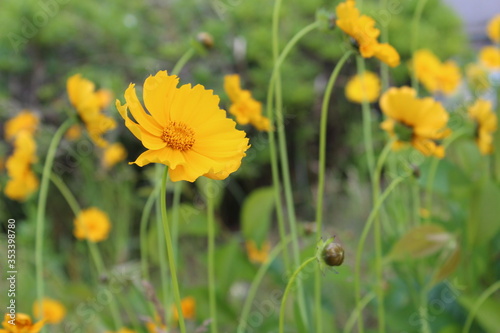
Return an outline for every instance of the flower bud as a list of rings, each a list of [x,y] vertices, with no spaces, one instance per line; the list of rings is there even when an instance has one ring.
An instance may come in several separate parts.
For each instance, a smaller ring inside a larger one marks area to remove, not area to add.
[[[213,36],[206,32],[199,32],[197,36],[197,41],[203,45],[206,49],[211,49],[214,45],[214,41]]]
[[[344,259],[344,250],[342,246],[338,243],[334,242],[331,242],[324,247],[322,253],[322,258],[325,264],[329,266],[339,266],[343,263]]]

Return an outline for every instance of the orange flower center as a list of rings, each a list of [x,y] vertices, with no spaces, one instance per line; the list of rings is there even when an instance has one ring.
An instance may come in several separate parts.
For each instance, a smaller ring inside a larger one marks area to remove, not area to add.
[[[169,147],[176,150],[185,151],[189,150],[195,142],[195,135],[194,131],[185,124],[172,121],[164,128],[161,138],[167,145]]]

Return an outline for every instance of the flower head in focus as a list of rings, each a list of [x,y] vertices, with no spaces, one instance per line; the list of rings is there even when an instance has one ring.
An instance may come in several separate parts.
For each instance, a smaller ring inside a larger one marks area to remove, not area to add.
[[[270,249],[270,245],[269,241],[267,241],[262,244],[261,244],[260,248],[258,248],[256,242],[252,240],[249,240],[245,242],[248,257],[250,261],[254,263],[258,263],[262,264],[266,262],[268,259]]]
[[[429,97],[425,98],[418,98],[414,89],[407,87],[391,88],[380,97],[380,104],[382,111],[388,118],[381,124],[381,128],[388,132],[390,136],[396,139],[393,149],[397,149],[406,144],[410,144],[424,155],[429,156],[433,155],[439,158],[444,157],[445,153],[443,146],[439,145],[439,141],[448,136],[451,132],[447,127],[449,116],[440,103]]]
[[[2,323],[4,330],[0,329],[0,333],[37,333],[41,330],[45,323],[45,320],[42,320],[36,323],[33,323],[30,316],[23,313],[17,312],[15,315],[15,319],[10,316],[12,315],[8,313],[4,315],[4,320]]]
[[[166,71],[160,71],[155,76],[151,76],[146,79],[143,89],[145,109],[138,100],[135,90],[135,85],[131,83],[125,92],[126,103],[122,105],[117,99],[116,105],[125,122],[126,127],[139,139],[147,150],[138,157],[134,163],[141,167],[150,163],[160,163],[168,166],[170,179],[174,181],[186,180],[193,182],[202,175],[213,179],[224,179],[239,168],[246,151],[249,147],[245,132],[236,130],[234,121],[226,117],[226,111],[219,109],[219,98],[210,90],[206,90],[201,84],[193,87],[189,84],[177,87],[179,79],[176,75],[169,76]],[[134,120],[128,116],[129,110]]]
[[[26,131],[32,135],[33,135],[37,129],[39,122],[39,120],[35,113],[28,110],[23,110],[16,116],[12,118],[5,122],[5,141],[11,141],[19,132]]]
[[[497,116],[493,110],[491,102],[483,99],[478,99],[473,105],[468,108],[468,113],[469,117],[475,121],[476,125],[476,142],[479,148],[480,152],[484,155],[491,154],[493,151],[493,135],[497,129]]]
[[[224,79],[224,88],[232,103],[230,107],[229,112],[236,117],[236,122],[242,125],[251,124],[260,131],[269,131],[271,128],[270,122],[268,118],[262,115],[262,104],[253,98],[250,91],[241,89],[240,77],[237,73],[232,75],[226,75]]]
[[[102,163],[105,169],[110,169],[116,164],[125,160],[127,156],[127,152],[124,146],[120,143],[113,143],[106,147],[104,150],[102,158]]]
[[[356,75],[351,78],[346,85],[345,92],[347,99],[353,102],[357,103],[361,103],[365,100],[368,102],[375,102],[378,98],[380,94],[381,88],[381,83],[379,78],[376,74],[372,72],[367,71],[360,75]]]
[[[413,58],[413,70],[415,71],[417,78],[425,87],[429,91],[433,93],[441,92],[447,95],[454,93],[459,85],[461,80],[460,70],[454,61],[449,60],[443,63],[430,51],[425,49],[416,51]]]
[[[56,300],[47,297],[42,300],[42,308],[44,312],[40,313],[40,309],[39,302],[35,302],[33,306],[33,313],[35,317],[41,317],[45,319],[47,323],[56,324],[62,321],[66,314],[66,309],[62,303]]]
[[[500,68],[500,48],[499,48],[492,46],[486,46],[481,49],[479,56],[480,60],[483,65],[489,69],[494,70],[499,70]]]
[[[114,119],[103,114],[102,111],[111,101],[111,93],[106,90],[101,90],[95,91],[95,87],[94,83],[84,78],[79,74],[75,74],[67,80],[67,90],[70,101],[77,111],[80,118],[83,122],[92,141],[99,147],[105,147],[109,144],[103,137],[104,134],[116,127],[116,123]]]
[[[495,43],[500,43],[500,14],[499,14],[494,17],[494,18],[490,20],[487,26],[487,33],[489,38]]]
[[[99,209],[94,207],[92,207],[81,211],[79,215],[75,218],[74,223],[74,236],[79,239],[86,239],[92,242],[98,242],[107,239],[111,226],[108,215]]]

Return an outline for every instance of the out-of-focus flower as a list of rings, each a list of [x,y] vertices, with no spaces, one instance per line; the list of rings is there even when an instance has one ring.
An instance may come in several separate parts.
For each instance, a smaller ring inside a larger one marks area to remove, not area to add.
[[[443,63],[429,50],[424,49],[415,52],[413,59],[413,70],[415,71],[417,78],[425,87],[429,91],[434,93],[441,92],[447,95],[452,94],[456,90],[460,83],[461,77],[460,70],[454,61],[449,60]]]
[[[196,308],[196,302],[194,298],[192,297],[186,297],[181,300],[181,306],[183,317],[186,319],[193,319],[195,318]],[[172,309],[174,318],[177,321],[179,318],[178,311],[175,305],[172,305]]]
[[[492,108],[492,103],[489,101],[481,99],[478,99],[473,105],[468,108],[468,113],[471,119],[475,120],[476,126],[476,142],[479,148],[480,152],[484,155],[491,154],[493,151],[493,134],[497,129],[497,117]]]
[[[111,168],[116,164],[124,160],[127,156],[127,152],[124,146],[120,143],[113,143],[104,149],[102,160],[103,166],[107,169]]]
[[[42,301],[42,307],[44,312],[40,313],[40,309],[39,302],[35,302],[33,306],[33,313],[35,317],[40,317],[45,319],[47,323],[56,324],[62,321],[66,314],[66,309],[62,303],[56,300],[49,298],[44,298]]]
[[[28,110],[23,110],[16,116],[6,121],[5,126],[5,139],[8,141],[12,140],[17,134],[23,131],[26,131],[32,135],[34,134],[39,124],[39,120],[35,113]]]
[[[136,333],[136,331],[128,329],[129,328],[122,328],[117,331],[113,332],[114,331],[106,331],[106,333]]]
[[[267,241],[262,244],[259,250],[256,243],[252,240],[249,240],[245,242],[248,257],[251,262],[263,264],[264,263],[268,260],[268,257],[270,249],[270,243]]]
[[[386,43],[379,43],[378,38],[380,34],[380,30],[375,27],[375,20],[367,15],[361,15],[357,8],[354,0],[347,0],[339,4],[336,8],[336,25],[348,35],[356,40],[361,54],[364,58],[369,58],[374,56],[391,67],[397,67],[400,63],[400,57],[398,52],[390,45]]]
[[[271,128],[269,119],[262,115],[262,104],[253,98],[250,91],[241,89],[240,77],[237,73],[232,75],[226,75],[224,79],[224,88],[232,103],[230,107],[229,112],[235,116],[238,123],[242,125],[251,124],[259,130],[262,131],[269,131]]]
[[[26,314],[17,312],[14,319],[13,317],[12,319],[11,314],[5,314],[4,319],[2,323],[4,330],[0,329],[0,333],[37,333],[41,330],[45,323],[45,320],[42,320],[36,323],[33,323],[30,316]]]
[[[498,14],[492,19],[490,21],[487,26],[487,33],[489,37],[492,41],[496,43],[500,43],[500,14]]]
[[[74,124],[67,130],[65,134],[65,138],[71,141],[74,141],[79,139],[82,135],[82,128],[80,124]]]
[[[75,108],[86,127],[90,137],[95,144],[100,147],[104,147],[109,144],[102,136],[107,132],[115,128],[116,124],[115,120],[103,114],[102,111],[111,101],[111,93],[106,90],[101,90],[95,91],[95,87],[94,83],[86,79],[82,78],[80,74],[76,74],[67,79],[67,91],[71,103]]]
[[[166,333],[167,329],[166,325],[162,324],[160,318],[160,316],[155,312],[154,318],[155,317],[154,322],[150,317],[146,323],[146,327],[148,331],[148,333]]]
[[[466,66],[466,75],[469,83],[474,90],[481,92],[486,90],[490,87],[490,83],[488,77],[488,73],[486,69],[482,66],[478,64],[472,63]]]
[[[148,150],[140,155],[134,163],[141,167],[150,163],[161,163],[169,166],[169,174],[172,181],[188,180],[193,183],[199,176],[204,176],[214,179],[224,179],[239,168],[246,151],[249,147],[245,132],[236,130],[234,121],[226,117],[226,111],[219,109],[219,98],[210,90],[206,90],[201,84],[193,87],[189,84],[177,88],[179,79],[176,75],[168,76],[167,71],[160,71],[155,75],[147,78],[143,87],[145,105],[149,113],[147,113],[139,101],[135,91],[135,85],[131,84],[125,92],[126,104],[122,105],[117,99],[116,105],[128,128],[142,143]],[[128,117],[129,110],[136,122]]]
[[[481,49],[479,56],[481,63],[489,69],[495,70],[499,70],[500,68],[500,48],[499,48],[492,46],[486,46]]]
[[[408,87],[402,87],[400,88],[390,88],[380,99],[380,105],[383,112],[388,118],[381,124],[381,128],[388,132],[390,136],[396,139],[393,149],[397,149],[406,144],[410,144],[424,155],[428,156],[433,155],[439,158],[444,157],[445,153],[444,148],[438,144],[438,141],[443,139],[448,136],[451,132],[447,127],[449,116],[440,103],[429,97],[420,99],[416,97],[416,91]]]
[[[98,242],[107,239],[109,232],[111,228],[111,224],[108,217],[106,213],[97,208],[93,207],[81,211],[74,221],[74,236],[79,239],[87,239],[92,242]]]
[[[365,100],[368,102],[373,102],[377,100],[380,94],[381,88],[381,83],[379,78],[376,74],[372,72],[367,71],[360,75],[356,75],[351,78],[346,85],[345,92],[347,99],[353,102],[361,103]]]

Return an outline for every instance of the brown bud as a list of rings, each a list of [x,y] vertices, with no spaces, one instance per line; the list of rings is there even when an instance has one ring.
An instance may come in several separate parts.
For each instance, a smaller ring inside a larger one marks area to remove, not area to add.
[[[339,266],[343,263],[344,257],[344,250],[342,246],[338,243],[334,242],[332,242],[327,245],[324,248],[322,252],[322,256],[323,260],[327,265],[332,266]]]
[[[213,36],[206,32],[199,32],[197,36],[197,40],[207,49],[211,49],[214,45],[214,41]]]

